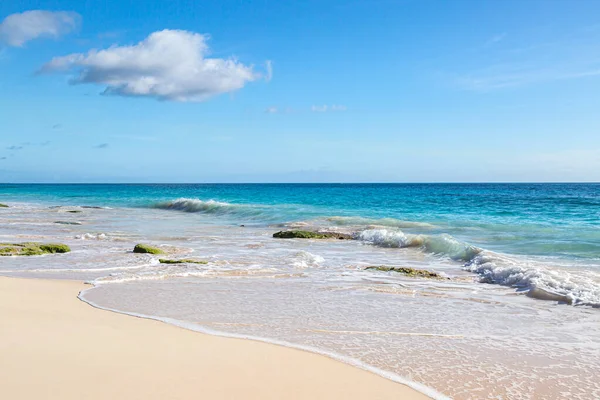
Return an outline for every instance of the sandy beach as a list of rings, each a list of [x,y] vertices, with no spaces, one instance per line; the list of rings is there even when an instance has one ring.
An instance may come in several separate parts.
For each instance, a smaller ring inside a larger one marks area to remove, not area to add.
[[[0,397],[7,399],[190,399],[195,398],[218,399],[427,399],[427,397],[405,386],[319,355],[255,341],[215,337],[186,330],[155,321],[132,317],[94,308],[77,299],[77,294],[87,286],[80,282],[2,278],[0,285]]]

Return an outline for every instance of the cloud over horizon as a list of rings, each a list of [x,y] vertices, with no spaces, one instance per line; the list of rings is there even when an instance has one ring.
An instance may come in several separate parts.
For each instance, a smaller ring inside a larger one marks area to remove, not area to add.
[[[254,72],[253,67],[242,64],[234,58],[205,58],[209,51],[207,43],[208,35],[181,30],[163,30],[152,33],[145,39],[134,45],[126,46],[113,46],[103,50],[92,49],[87,54],[76,53],[61,57],[56,57],[42,67],[41,72],[74,72],[78,75],[71,80],[71,84],[96,84],[106,86],[104,94],[124,96],[151,97],[163,100],[186,102],[204,101],[213,96],[242,89],[247,83],[263,78],[268,81],[272,75],[271,62],[266,62],[266,74]]]
[[[330,106],[328,105],[321,105],[323,106],[314,105],[311,107],[311,111],[314,112],[319,112],[321,113],[331,111],[346,111],[347,107],[343,105],[338,105],[334,104]]]
[[[57,38],[66,34],[78,28],[81,22],[81,16],[77,13],[73,12],[59,11],[55,12],[42,10],[33,10],[20,13],[10,14],[0,24],[0,42],[13,47],[21,47],[27,42],[40,37],[48,37]]]

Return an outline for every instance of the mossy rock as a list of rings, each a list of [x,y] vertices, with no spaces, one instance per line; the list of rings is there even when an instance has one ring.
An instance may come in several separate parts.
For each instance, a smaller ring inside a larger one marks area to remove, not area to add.
[[[57,244],[53,243],[51,244],[40,244],[39,247],[44,253],[66,253],[71,251],[69,246],[64,244]]]
[[[287,239],[291,238],[312,239],[336,239],[345,240],[352,239],[351,235],[341,233],[333,232],[318,232],[299,230],[291,230],[287,231],[280,231],[273,234],[273,238],[283,238]]]
[[[201,264],[208,264],[208,262],[203,260],[183,259],[159,259],[159,262],[163,264],[182,264],[186,263]]]
[[[66,253],[71,251],[68,245],[62,244],[49,243],[49,244],[30,242],[23,243],[14,244],[4,243],[0,243],[0,256],[28,256],[59,253]]]
[[[81,222],[69,221],[56,221],[53,223],[57,224],[68,225],[82,225],[82,223]]]
[[[0,208],[8,208],[9,206],[5,204],[0,203]]]
[[[82,211],[80,210],[68,210],[65,212],[72,213],[82,213]]]
[[[431,271],[418,269],[407,267],[398,267],[376,266],[370,266],[365,268],[365,270],[376,270],[386,272],[394,272],[403,274],[410,277],[426,278],[439,279],[449,279],[435,272]]]
[[[138,244],[134,247],[133,252],[135,253],[139,253],[158,254],[162,254],[165,252],[164,251],[156,247],[151,246],[142,244]]]

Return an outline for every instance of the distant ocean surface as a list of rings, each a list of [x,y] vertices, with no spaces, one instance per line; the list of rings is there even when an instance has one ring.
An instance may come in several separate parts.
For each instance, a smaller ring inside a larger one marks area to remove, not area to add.
[[[101,307],[151,317],[209,333],[254,338],[319,352],[408,384],[438,398],[477,399],[600,398],[600,184],[521,184],[246,184],[58,185],[0,184],[0,202],[11,206],[0,210],[0,241],[59,241],[69,244],[74,251],[65,255],[21,258],[0,257],[0,275],[81,279],[96,285],[81,296],[84,300]],[[207,260],[209,264],[159,264],[157,256],[132,254],[133,245],[139,242],[167,246],[175,258],[194,256]],[[334,231],[351,235],[355,241],[273,239],[274,232],[287,229]],[[372,265],[405,266],[436,271],[448,279],[437,280],[409,278],[395,273],[364,269]]]

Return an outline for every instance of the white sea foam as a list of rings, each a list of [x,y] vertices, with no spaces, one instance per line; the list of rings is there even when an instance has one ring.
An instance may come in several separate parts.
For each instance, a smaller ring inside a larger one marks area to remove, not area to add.
[[[90,233],[86,233],[81,235],[77,235],[73,238],[80,240],[104,240],[109,239],[107,235],[103,233],[94,234]]]
[[[600,307],[600,276],[584,275],[575,271],[559,270],[555,267],[551,268],[539,262],[513,256],[511,257],[488,251],[484,251],[473,259],[464,269],[479,274],[482,282],[498,284],[517,288],[526,292],[529,296],[545,300],[559,301],[574,305],[585,305]]]
[[[481,249],[460,241],[449,235],[410,235],[398,230],[376,229],[371,229],[357,233],[356,238],[380,247],[399,248],[412,247],[419,248],[427,252],[442,256],[446,256],[453,260],[466,262],[465,270],[481,275],[481,282],[497,284],[512,287],[524,292],[529,296],[540,299],[557,301],[575,305],[585,305],[600,307],[600,276],[586,276],[576,271],[568,271],[564,269],[557,269],[557,265],[547,265],[542,262],[523,257],[505,255]]]
[[[302,251],[295,254],[293,258],[292,264],[294,267],[302,269],[307,268],[311,268],[320,267],[320,264],[326,260],[321,256],[304,251]]]
[[[159,264],[159,260],[153,259],[148,263],[138,265],[128,266],[105,267],[91,268],[44,268],[27,270],[27,272],[39,272],[43,273],[54,272],[103,272],[114,271],[137,270],[142,269],[147,267],[151,267]],[[8,271],[0,271],[1,272],[10,272]]]
[[[117,272],[104,276],[99,277],[89,282],[95,284],[111,284],[144,281],[155,281],[179,278],[199,278],[210,277],[231,278],[259,276],[265,278],[271,277],[276,278],[287,276],[292,277],[292,275],[283,273],[279,269],[261,267],[240,269],[234,268],[224,268],[215,265],[195,264],[160,264],[158,260],[153,260],[153,262],[143,266],[145,268],[114,268],[114,270],[132,270],[134,271]],[[99,271],[102,269],[98,269],[94,271]]]
[[[356,238],[374,245],[381,247],[399,248],[410,247],[420,248],[430,253],[446,256],[454,260],[469,261],[474,257],[481,252],[481,249],[460,241],[453,237],[445,234],[437,235],[422,235],[406,234],[399,230],[377,229],[369,229],[356,233]]]
[[[152,281],[176,278],[197,277],[204,277],[208,275],[209,271],[178,269],[170,268],[172,269],[168,269],[157,271],[148,271],[136,273],[117,273],[95,279],[87,283],[96,284],[113,284],[143,281]]]

